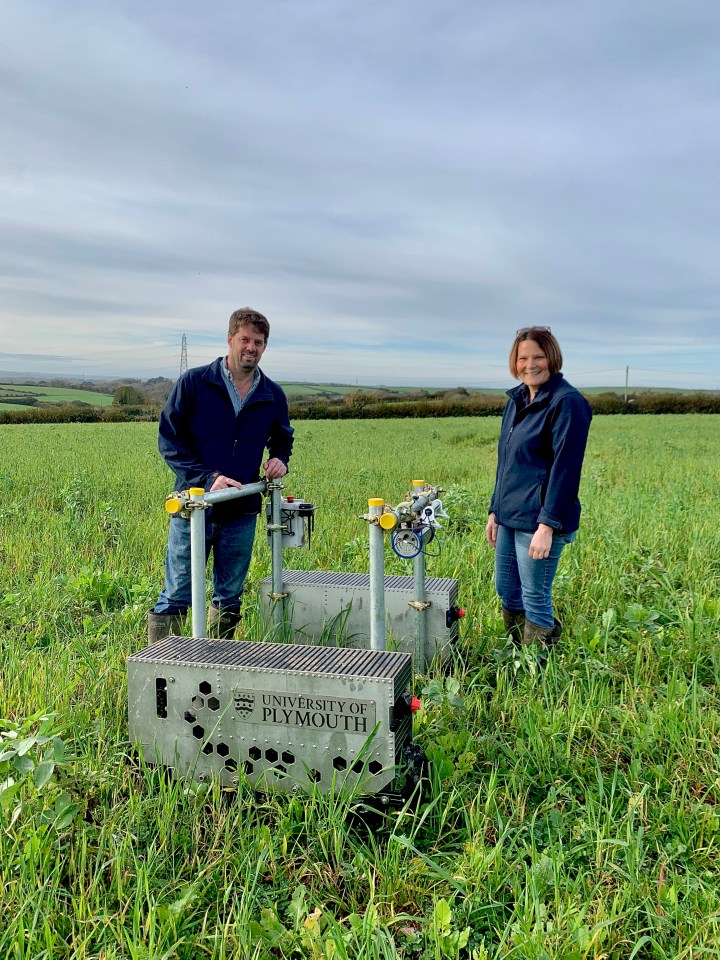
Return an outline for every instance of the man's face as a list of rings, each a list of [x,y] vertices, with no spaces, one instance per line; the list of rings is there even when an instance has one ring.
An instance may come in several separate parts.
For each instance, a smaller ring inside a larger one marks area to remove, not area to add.
[[[258,365],[267,345],[266,341],[262,333],[252,325],[241,325],[234,334],[228,334],[228,364],[230,371],[234,374],[241,375],[251,373]]]

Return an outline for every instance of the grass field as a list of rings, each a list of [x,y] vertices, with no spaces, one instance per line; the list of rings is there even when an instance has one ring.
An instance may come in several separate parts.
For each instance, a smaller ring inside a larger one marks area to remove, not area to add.
[[[20,403],[25,397],[30,397],[40,403],[67,404],[79,401],[95,406],[105,406],[112,403],[113,396],[86,390],[60,387],[30,385],[4,384],[0,383],[0,410],[16,410],[33,405]],[[15,400],[10,404],[9,400]]]
[[[432,762],[423,804],[369,830],[349,815],[345,798],[259,796],[241,784],[237,793],[171,780],[132,761],[127,737],[125,660],[144,644],[145,616],[161,584],[169,475],[156,453],[154,424],[4,426],[0,518],[0,870],[0,957],[16,960],[183,960],[245,958],[416,958],[562,958],[695,958],[717,956],[720,939],[720,645],[720,474],[716,417],[596,417],[585,463],[582,531],[562,559],[555,596],[566,634],[543,673],[505,644],[492,583],[492,556],[483,539],[500,420],[299,422],[292,474],[285,489],[319,504],[311,551],[286,551],[286,566],[366,572],[368,531],[359,517],[372,495],[397,503],[416,476],[445,486],[449,523],[427,573],[457,578],[467,615],[451,670],[416,678],[415,693],[426,691],[414,727]],[[269,552],[259,536],[248,586],[250,597],[269,570]],[[261,622],[250,602],[245,635],[258,640]],[[411,571],[388,552],[388,572]]]

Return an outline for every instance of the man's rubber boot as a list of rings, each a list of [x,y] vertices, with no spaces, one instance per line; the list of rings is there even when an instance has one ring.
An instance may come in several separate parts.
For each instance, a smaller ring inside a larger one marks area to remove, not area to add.
[[[511,611],[502,606],[502,614],[505,631],[515,646],[519,648],[523,645],[524,634],[523,630],[526,619],[524,611]]]
[[[218,639],[232,639],[241,620],[241,610],[233,610],[221,609],[211,604],[208,611],[207,623],[209,636]]]
[[[525,621],[523,636],[523,643],[526,645],[538,640],[545,647],[550,648],[557,644],[560,638],[562,631],[562,625],[558,619],[554,617],[554,626],[547,628],[542,627],[529,620]]]
[[[159,642],[169,636],[179,635],[185,620],[185,613],[172,613],[158,614],[151,610],[147,614],[148,630],[148,643],[153,644]]]

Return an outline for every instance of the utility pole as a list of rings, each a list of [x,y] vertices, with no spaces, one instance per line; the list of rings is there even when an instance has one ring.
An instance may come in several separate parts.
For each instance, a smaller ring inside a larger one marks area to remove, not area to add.
[[[187,338],[185,333],[183,333],[181,343],[180,373],[180,375],[187,371],[188,367],[187,352]]]
[[[626,405],[628,401],[628,393],[629,371],[629,366],[626,365],[625,376],[625,393],[624,398]]]

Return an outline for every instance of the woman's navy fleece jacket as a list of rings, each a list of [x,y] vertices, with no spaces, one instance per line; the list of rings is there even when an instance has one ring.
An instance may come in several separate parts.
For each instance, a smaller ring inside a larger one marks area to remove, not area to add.
[[[578,496],[581,471],[592,414],[590,403],[558,373],[538,388],[535,399],[529,403],[529,392],[525,384],[507,391],[509,399],[503,415],[498,451],[496,482],[489,510],[500,525],[533,533],[541,523],[553,527],[557,532],[570,533],[578,530],[581,508]]]

